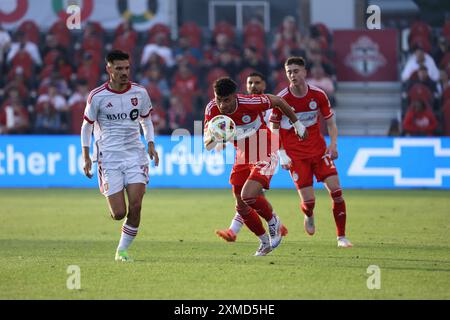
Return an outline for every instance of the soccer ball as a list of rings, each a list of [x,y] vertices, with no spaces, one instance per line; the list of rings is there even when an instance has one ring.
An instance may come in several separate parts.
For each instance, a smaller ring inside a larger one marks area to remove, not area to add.
[[[228,141],[234,138],[236,134],[236,126],[234,121],[230,117],[223,115],[218,115],[211,119],[208,123],[208,129],[211,134],[216,140],[223,141]]]

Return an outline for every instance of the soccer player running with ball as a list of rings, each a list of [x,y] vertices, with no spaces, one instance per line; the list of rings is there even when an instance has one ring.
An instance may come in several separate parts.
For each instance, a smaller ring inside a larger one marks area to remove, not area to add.
[[[230,78],[220,78],[213,83],[214,99],[208,103],[205,109],[205,129],[204,142],[206,150],[211,150],[224,141],[217,141],[213,134],[208,130],[208,122],[216,116],[221,114],[229,117],[235,122],[237,130],[234,139],[234,145],[236,149],[236,155],[230,179],[232,189],[236,202],[236,210],[242,217],[246,226],[260,239],[260,246],[254,255],[263,256],[270,252],[280,244],[281,240],[280,228],[281,224],[279,217],[273,214],[271,205],[261,194],[263,188],[269,189],[272,176],[278,162],[277,152],[279,136],[272,136],[263,119],[263,112],[274,107],[279,108],[293,123],[297,136],[304,140],[306,129],[298,120],[289,106],[282,98],[272,95],[265,94],[259,95],[244,95],[236,93],[237,87],[236,83]],[[270,238],[267,234],[257,212],[268,220]]]
[[[228,242],[233,242],[237,240],[237,235],[240,231],[244,224],[244,221],[241,215],[237,211],[232,220],[229,228],[224,230],[216,230],[216,234],[223,239]],[[264,94],[266,87],[266,82],[264,77],[261,73],[257,72],[252,72],[247,76],[246,81],[246,89],[248,94]],[[280,227],[280,232],[282,236],[287,235],[288,231],[286,227],[282,223]],[[261,216],[269,223],[272,215]],[[266,116],[264,116],[265,121],[267,126]],[[260,195],[264,197],[264,191]],[[273,214],[273,210],[270,206],[270,210]],[[264,212],[257,211],[258,214]],[[269,206],[271,204],[268,202]]]
[[[93,128],[95,140],[93,154],[93,160],[98,163],[98,180],[100,192],[106,197],[112,219],[121,220],[126,217],[121,229],[121,237],[115,255],[115,261],[131,261],[127,251],[137,234],[140,221],[142,202],[148,180],[148,168],[149,164],[145,146],[141,141],[140,126],[141,124],[148,147],[148,154],[157,167],[160,160],[154,146],[154,131],[152,122],[149,116],[152,109],[151,100],[145,88],[129,80],[130,66],[128,54],[118,50],[114,50],[106,55],[106,69],[110,77],[108,82],[90,92],[87,100],[81,132],[82,153],[84,160],[84,173],[89,179],[93,176],[91,172],[92,164],[89,153]],[[128,198],[128,214],[126,204],[124,190]]]
[[[337,229],[337,247],[352,247],[351,242],[345,237],[346,217],[346,207],[336,168],[333,161],[338,158],[337,143],[338,132],[334,115],[327,96],[324,91],[314,86],[307,84],[305,80],[307,73],[304,59],[300,57],[289,57],[285,63],[285,72],[290,83],[288,87],[282,90],[278,95],[286,100],[294,109],[297,117],[307,129],[309,139],[299,140],[288,118],[283,115],[279,110],[274,109],[270,118],[274,131],[280,130],[281,143],[280,154],[280,161],[284,169],[288,169],[295,184],[301,200],[301,209],[304,214],[304,229],[310,235],[315,234],[314,214],[315,198],[313,186],[313,176],[315,176],[318,182],[323,182],[328,190],[332,200],[332,209]],[[318,120],[319,111],[326,121],[330,138],[330,143],[327,147],[325,140],[320,131]]]

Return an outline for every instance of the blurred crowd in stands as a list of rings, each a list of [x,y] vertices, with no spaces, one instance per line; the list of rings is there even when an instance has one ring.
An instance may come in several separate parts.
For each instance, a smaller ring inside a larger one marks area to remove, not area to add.
[[[412,24],[409,31],[408,42],[410,50],[401,72],[402,90],[402,113],[401,130],[400,123],[392,122],[390,135],[423,136],[450,135],[450,52],[449,48],[450,38],[450,20],[448,20],[441,29],[435,30],[424,21],[417,21]]]
[[[281,24],[271,33],[266,33],[262,24],[257,18],[250,19],[239,34],[233,26],[223,21],[216,24],[214,30],[206,31],[193,22],[185,22],[179,28],[176,40],[172,39],[171,30],[166,25],[157,24],[145,32],[137,32],[130,21],[125,21],[114,30],[104,30],[98,22],[87,22],[79,32],[68,31],[64,21],[57,22],[48,30],[41,30],[33,21],[24,21],[13,33],[0,27],[0,134],[79,134],[87,96],[90,91],[108,80],[103,59],[106,52],[112,49],[121,49],[131,55],[132,79],[146,87],[152,100],[153,106],[152,118],[157,134],[169,134],[177,128],[186,128],[192,132],[194,120],[202,120],[203,108],[213,96],[211,84],[217,77],[229,75],[240,84],[240,90],[245,93],[245,80],[247,75],[255,70],[267,76],[267,92],[276,93],[288,84],[283,67],[284,60],[291,55],[300,55],[307,58],[308,82],[322,88],[329,96],[334,108],[336,103],[334,96],[336,84],[335,68],[332,62],[332,34],[324,24],[313,24],[305,35],[301,33],[293,16],[286,16]],[[410,56],[406,60],[401,75],[402,85],[402,121],[393,121],[389,135],[423,135],[450,134],[450,129],[444,125],[450,123],[450,20],[439,30],[433,30],[427,23],[418,21],[411,26],[409,37]]]
[[[170,28],[162,24],[157,24],[145,32],[137,32],[130,21],[125,21],[115,30],[104,30],[99,23],[89,22],[77,33],[67,29],[64,21],[57,22],[48,30],[41,30],[33,21],[25,21],[12,33],[0,27],[0,133],[5,134],[79,134],[87,96],[90,91],[108,80],[103,59],[106,52],[112,49],[120,49],[129,53],[132,61],[132,79],[147,88],[153,103],[152,119],[157,134],[170,134],[174,129],[183,128],[193,131],[193,120],[202,120],[203,108],[213,96],[211,85],[216,78],[227,75],[239,82],[241,91],[245,93],[245,77],[253,71],[259,71],[267,77],[268,91],[275,93],[288,84],[283,68],[284,60],[291,55],[302,55],[306,57],[311,71],[310,81],[325,90],[332,99],[335,88],[335,73],[331,58],[331,34],[324,24],[311,26],[309,34],[300,34],[294,17],[288,15],[272,34],[267,34],[257,18],[248,21],[242,32],[237,32],[233,26],[225,22],[219,22],[212,31],[205,31],[194,22],[186,22],[180,26],[176,40],[172,40]]]

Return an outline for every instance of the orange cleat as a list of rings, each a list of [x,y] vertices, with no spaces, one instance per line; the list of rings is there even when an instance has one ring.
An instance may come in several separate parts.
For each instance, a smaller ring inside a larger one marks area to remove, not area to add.
[[[280,227],[280,233],[282,237],[283,235],[283,237],[287,235],[288,234],[288,230],[282,223]]]
[[[228,242],[232,242],[236,241],[237,236],[236,235],[231,229],[226,229],[228,230],[216,230],[215,232],[218,236],[222,238],[226,241]]]

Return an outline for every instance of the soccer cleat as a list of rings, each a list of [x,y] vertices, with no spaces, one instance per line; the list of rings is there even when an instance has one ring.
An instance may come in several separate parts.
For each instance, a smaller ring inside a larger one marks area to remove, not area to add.
[[[337,246],[339,247],[348,248],[353,247],[352,243],[347,239],[343,236],[337,238]]]
[[[226,229],[228,230],[216,230],[215,232],[218,236],[222,238],[226,241],[228,242],[232,242],[236,241],[237,236],[236,235],[231,229]]]
[[[268,224],[269,230],[270,240],[271,244],[271,248],[274,249],[280,245],[282,239],[281,230],[281,222],[278,216],[274,214],[273,216],[275,219],[275,223],[272,224]]]
[[[308,217],[307,215],[304,215],[304,228],[307,233],[312,236],[313,234],[314,236],[315,230],[314,217],[312,216]]]
[[[117,250],[115,256],[115,261],[126,262],[131,262],[133,261],[129,256],[126,250]]]
[[[283,225],[285,224],[281,224],[280,229],[280,233],[282,237],[283,235],[283,237],[287,235],[288,233],[288,229]]]
[[[266,243],[266,244],[261,242],[259,247],[254,256],[264,256],[266,255],[273,250],[273,249],[270,244]]]

